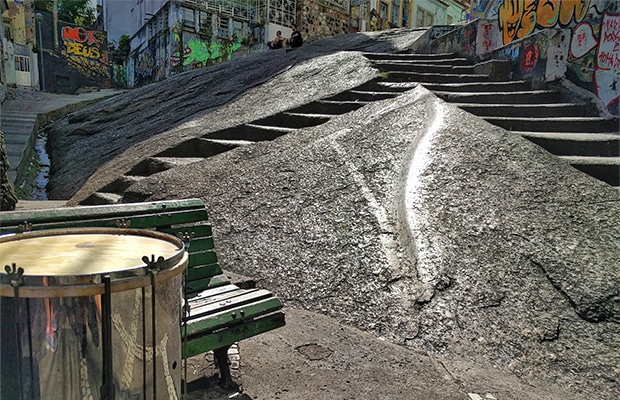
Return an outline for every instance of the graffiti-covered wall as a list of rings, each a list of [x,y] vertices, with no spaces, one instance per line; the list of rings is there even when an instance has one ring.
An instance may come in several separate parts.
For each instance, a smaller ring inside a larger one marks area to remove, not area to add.
[[[342,0],[309,0],[303,2],[298,15],[298,25],[303,35],[304,41],[308,41],[324,37],[341,35],[349,32],[349,2]]]
[[[235,52],[241,48],[243,43],[247,46],[252,40],[249,25],[213,14],[193,9],[184,8],[182,4],[168,3],[146,25],[132,37],[131,47],[132,51],[128,60],[126,70],[128,87],[135,87],[162,80],[180,72],[207,66],[230,60]]]
[[[173,35],[172,47],[179,49],[181,39],[183,43],[183,53],[181,57],[180,50],[175,50],[170,58],[170,65],[173,67],[183,66],[183,70],[200,68],[231,59],[233,52],[237,51],[241,46],[241,37],[234,34],[232,40],[207,38],[195,33],[183,32],[182,38],[176,34]]]
[[[103,87],[110,87],[110,76],[108,60],[107,41],[106,33],[102,31],[97,31],[63,22],[59,22],[59,36],[60,54],[67,59],[69,65],[76,70],[86,76],[100,81]]]
[[[107,87],[111,86],[106,33],[58,20],[57,30],[58,48],[55,48],[54,39],[54,27],[51,13],[39,11],[42,15],[41,30],[42,44],[44,56],[43,63],[39,65],[40,71],[44,76],[46,91],[61,93],[73,93],[79,88],[84,86]]]
[[[444,53],[453,52],[465,57],[476,57],[501,47],[501,42],[499,38],[499,29],[495,20],[479,20],[465,25],[457,29],[453,26],[449,26],[452,30],[434,39],[432,35],[428,38],[431,40],[430,45],[431,52],[436,53]]]
[[[477,17],[497,20],[500,31],[502,44],[507,45],[537,31],[555,28],[566,29],[568,33],[569,49],[566,76],[575,83],[595,93],[607,106],[609,110],[617,114],[620,94],[620,1],[615,0],[475,0],[472,3],[472,15]]]

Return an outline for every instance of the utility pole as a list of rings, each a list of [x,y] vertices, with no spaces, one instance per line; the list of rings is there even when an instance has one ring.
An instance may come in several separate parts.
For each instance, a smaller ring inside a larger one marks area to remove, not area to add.
[[[57,0],[53,0],[53,13],[52,11],[53,19],[54,43],[54,50],[57,52],[59,48],[58,27],[58,5]]]
[[[38,37],[38,48],[40,56],[40,64],[39,69],[41,76],[41,86],[40,90],[44,92],[46,88],[45,79],[44,54],[43,48],[42,33],[42,25],[43,15],[40,13],[36,13],[35,18],[37,23]]]

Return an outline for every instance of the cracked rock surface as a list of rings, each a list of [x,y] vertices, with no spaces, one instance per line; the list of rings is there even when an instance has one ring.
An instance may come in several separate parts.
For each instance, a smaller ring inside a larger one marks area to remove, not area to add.
[[[620,204],[618,191],[583,174],[519,136],[496,127],[447,104],[419,86],[395,99],[376,102],[316,127],[303,129],[272,141],[242,147],[191,165],[178,166],[133,184],[128,191],[148,200],[200,197],[205,201],[213,226],[222,267],[257,278],[260,285],[275,292],[288,306],[318,312],[407,348],[437,354],[452,362],[451,369],[456,376],[472,363],[508,371],[526,383],[536,379],[560,385],[566,393],[549,390],[543,398],[619,399],[620,331],[619,326]],[[315,75],[322,80],[321,69],[352,77],[353,64],[359,66],[362,82],[374,75],[358,53],[336,53],[298,64],[263,85],[258,85],[217,111],[196,115],[191,121],[132,146],[96,172],[71,200],[76,203],[131,168],[141,156],[155,153],[181,139],[238,123],[263,112],[257,101],[285,109],[359,84],[325,78],[320,90],[311,92],[312,81],[299,81],[298,77]],[[311,354],[326,354],[336,346],[322,343]],[[102,161],[104,150],[90,149]],[[67,191],[62,176],[54,181]]]

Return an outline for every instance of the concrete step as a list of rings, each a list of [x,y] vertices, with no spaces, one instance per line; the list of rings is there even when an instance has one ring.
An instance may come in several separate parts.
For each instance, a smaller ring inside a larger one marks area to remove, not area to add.
[[[368,102],[356,101],[343,101],[323,100],[319,100],[291,110],[289,112],[299,113],[339,115],[344,114],[358,109],[369,103]]]
[[[394,71],[409,72],[433,73],[448,74],[474,74],[474,65],[463,65],[459,66],[449,65],[428,64],[397,62],[387,62],[374,62],[373,66],[383,72],[390,72]]]
[[[447,92],[462,92],[466,93],[477,92],[503,92],[526,91],[531,90],[531,83],[527,81],[506,81],[504,82],[473,82],[441,83],[424,83],[423,86],[432,91]]]
[[[439,97],[449,102],[464,103],[495,104],[530,104],[553,103],[563,102],[562,95],[559,91],[549,90],[527,90],[529,91],[509,92],[458,92],[435,91],[434,93]]]
[[[1,127],[3,132],[8,133],[26,131],[31,132],[34,127],[34,121],[12,120],[3,120]]]
[[[567,161],[575,168],[593,177],[616,187],[620,186],[620,157],[591,157],[569,156],[561,156],[559,157]]]
[[[618,128],[618,120],[604,117],[548,117],[544,118],[510,117],[484,117],[485,120],[495,125],[511,131],[551,132],[600,133],[616,132]]]
[[[32,134],[30,133],[12,133],[9,135],[4,136],[5,144],[19,144],[24,145],[30,142],[30,141]]]
[[[194,138],[181,143],[174,147],[161,152],[155,155],[154,157],[171,157],[175,158],[179,157],[188,158],[206,158],[223,153],[237,147],[214,142],[210,140],[201,138]]]
[[[324,100],[337,101],[357,101],[370,102],[388,99],[393,98],[399,95],[401,93],[395,92],[377,91],[355,90],[349,90],[330,97]]]
[[[406,53],[399,53],[395,54],[391,53],[379,53],[367,52],[362,54],[370,60],[438,60],[459,59],[463,57],[459,57],[454,53],[446,53],[428,54]]]
[[[270,141],[290,132],[291,128],[285,128],[255,125],[256,124],[245,124],[202,135],[203,138],[212,140],[219,143],[225,143],[223,141],[253,142],[266,141]]]
[[[133,184],[145,178],[145,176],[139,176],[125,175],[120,177],[111,183],[107,185],[101,189],[102,192],[115,193],[120,195],[129,187]]]
[[[177,166],[189,164],[201,161],[205,159],[204,157],[149,157],[132,168],[128,173],[128,175],[133,176],[144,177],[153,175],[157,173],[165,171]]]
[[[95,192],[86,199],[79,204],[84,205],[103,205],[116,204],[122,202],[122,196],[118,194],[114,193],[99,192]]]
[[[67,201],[63,200],[20,200],[16,203],[15,211],[27,211],[34,210],[47,209],[60,208],[66,206]]]
[[[16,167],[15,161],[14,157],[18,157],[17,160],[18,163],[25,151],[25,146],[21,143],[5,143],[6,147],[6,151],[12,168]]]
[[[385,71],[386,77],[386,81],[397,82],[401,82],[405,81],[409,82],[432,83],[443,83],[466,82],[489,82],[494,80],[490,76],[483,74],[463,74],[441,73],[404,72],[402,71]]]
[[[33,123],[36,121],[38,115],[34,114],[26,113],[22,114],[8,113],[3,112],[2,115],[1,122],[2,120],[2,125],[11,121],[15,121]]]
[[[455,105],[475,115],[485,117],[572,117],[598,116],[598,111],[593,107],[586,105],[571,103],[554,103],[532,104],[485,104],[463,103],[452,103]]]
[[[297,129],[316,126],[327,122],[331,116],[326,115],[308,114],[286,112],[283,112],[264,118],[258,120],[252,121],[252,126],[259,126],[276,127]]]
[[[363,91],[378,92],[401,93],[412,89],[418,86],[420,84],[416,82],[388,82],[381,79],[375,79],[377,80],[370,81],[355,88],[355,90]]]
[[[436,59],[401,59],[382,58],[378,59],[372,59],[371,62],[381,64],[387,63],[391,64],[412,65],[436,65],[459,66],[472,66],[474,65],[471,61],[466,58],[458,58]]]
[[[566,133],[536,132],[515,132],[553,154],[561,156],[584,156],[607,157],[616,157],[620,156],[620,135],[616,134],[602,133]]]

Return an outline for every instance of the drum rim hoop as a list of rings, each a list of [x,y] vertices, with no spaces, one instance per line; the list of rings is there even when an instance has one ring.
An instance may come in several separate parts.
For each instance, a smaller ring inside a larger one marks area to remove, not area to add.
[[[167,280],[183,271],[188,262],[188,255],[182,240],[168,233],[145,229],[103,227],[85,227],[81,228],[67,228],[32,231],[10,235],[0,236],[0,243],[20,240],[30,238],[77,234],[104,234],[121,235],[144,236],[167,241],[176,245],[178,249],[176,253],[165,260],[165,264],[172,267],[165,268],[156,272],[156,282]],[[103,283],[48,286],[19,286],[19,296],[31,298],[72,297],[90,296],[104,293]],[[147,286],[151,284],[150,275],[145,275],[119,279],[112,282],[112,292],[118,292]],[[0,297],[14,297],[14,291],[13,286],[6,284],[0,284]],[[133,270],[147,269],[146,264]],[[0,274],[6,275],[1,270]],[[141,255],[147,257],[152,255]],[[79,276],[89,276],[87,275],[75,275]]]

